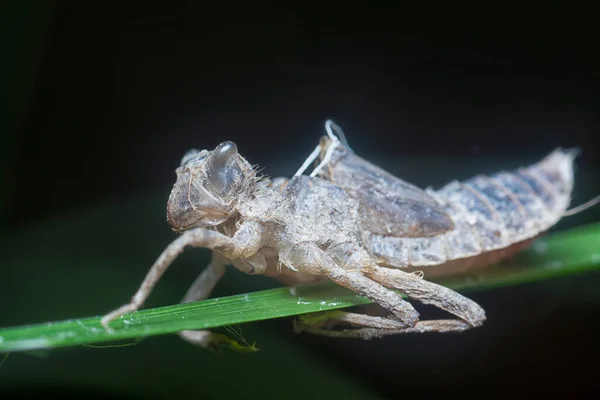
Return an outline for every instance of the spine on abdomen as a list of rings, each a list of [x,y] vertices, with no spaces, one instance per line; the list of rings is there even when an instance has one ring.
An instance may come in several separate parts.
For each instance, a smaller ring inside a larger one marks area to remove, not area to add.
[[[560,150],[555,151],[538,163],[512,172],[502,172],[487,176],[478,176],[461,183],[453,182],[434,192],[429,191],[444,207],[455,223],[454,231],[446,235],[450,247],[448,260],[474,256],[481,253],[501,249],[534,237],[548,229],[560,219],[569,205],[573,184],[573,162],[576,152]]]
[[[487,176],[478,176],[463,182],[453,182],[438,190],[427,189],[427,193],[439,202],[453,221],[455,226],[451,231],[433,237],[405,238],[370,235],[367,239],[372,254],[380,264],[401,267],[439,266],[448,262],[480,256],[496,250],[500,250],[535,237],[555,224],[562,216],[569,204],[573,183],[573,162],[576,152],[560,150],[555,151],[538,163],[512,172],[502,172]]]

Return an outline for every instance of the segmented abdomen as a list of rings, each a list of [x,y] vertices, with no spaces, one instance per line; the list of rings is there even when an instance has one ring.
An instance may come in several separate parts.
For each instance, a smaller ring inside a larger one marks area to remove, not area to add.
[[[510,253],[510,247],[533,238],[548,229],[558,221],[568,207],[573,184],[573,166],[574,152],[558,149],[537,164],[511,172],[502,172],[489,176],[478,176],[463,182],[453,182],[436,191],[428,189],[428,193],[442,205],[455,224],[454,230],[429,238],[399,238],[370,235],[368,239],[372,253],[382,264],[399,267],[442,266],[446,263],[479,263],[485,256],[495,261]]]

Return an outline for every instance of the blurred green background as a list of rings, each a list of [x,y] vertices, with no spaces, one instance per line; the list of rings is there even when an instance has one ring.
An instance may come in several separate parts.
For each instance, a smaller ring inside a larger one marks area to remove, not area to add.
[[[396,28],[359,32],[340,23],[330,37],[317,28],[332,15],[315,16],[310,7],[281,7],[268,11],[241,7],[239,17],[191,2],[169,7],[166,2],[124,2],[118,6],[92,1],[9,1],[2,4],[5,102],[0,151],[1,198],[0,323],[1,327],[102,314],[128,299],[157,255],[175,236],[165,222],[165,204],[180,156],[190,147],[209,146],[233,138],[244,155],[273,175],[291,175],[318,140],[323,119],[333,115],[344,128],[354,150],[414,183],[438,186],[446,181],[534,162],[559,144],[583,147],[574,202],[579,204],[600,192],[598,173],[597,101],[591,99],[598,72],[584,57],[585,43],[572,47],[571,64],[538,70],[552,51],[561,56],[562,42],[553,42],[553,49],[526,35],[538,64],[527,58],[479,24],[469,28],[487,39],[497,38],[484,46],[463,41],[453,26]],[[190,346],[173,336],[149,338],[127,348],[71,348],[45,352],[11,354],[0,367],[0,398],[11,394],[74,397],[93,394],[109,398],[388,398],[483,391],[488,397],[526,385],[533,391],[569,390],[573,396],[594,386],[596,368],[586,368],[598,355],[594,316],[598,314],[600,274],[593,274],[474,294],[470,296],[485,307],[489,318],[484,327],[459,335],[392,337],[370,342],[342,341],[293,334],[291,318],[241,325],[244,337],[262,350],[251,355],[225,351],[219,356]],[[147,307],[177,303],[208,259],[205,251],[191,250],[178,259],[146,303]],[[214,295],[241,293],[278,285],[262,277],[250,277],[231,270]],[[600,220],[598,207],[561,222],[556,230]],[[372,11],[366,16],[354,15],[376,26],[379,15]],[[439,316],[438,311],[420,307],[425,318]]]

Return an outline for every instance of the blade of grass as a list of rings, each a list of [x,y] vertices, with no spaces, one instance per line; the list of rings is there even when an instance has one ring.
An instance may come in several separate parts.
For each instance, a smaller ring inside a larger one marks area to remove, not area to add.
[[[319,311],[336,309],[370,303],[368,299],[328,282],[291,288],[287,287],[213,299],[192,303],[143,310],[125,315],[112,323],[115,332],[109,334],[100,325],[100,317],[95,317],[0,329],[0,352],[6,352],[53,348],[137,338],[177,332],[188,329],[205,329]],[[440,283],[457,290],[470,291],[510,286],[575,274],[600,268],[600,224],[593,224],[552,235],[539,240],[512,263],[493,267],[468,274],[440,279]]]

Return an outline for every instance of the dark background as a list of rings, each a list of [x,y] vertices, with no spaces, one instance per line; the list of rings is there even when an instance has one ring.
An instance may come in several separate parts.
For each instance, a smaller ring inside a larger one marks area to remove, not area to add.
[[[596,58],[599,36],[595,24],[564,16],[559,7],[518,12],[490,7],[468,15],[417,16],[397,5],[287,3],[265,6],[254,3],[157,2],[43,1],[28,9],[27,2],[15,2],[5,41],[15,67],[4,76],[10,92],[3,150],[3,237],[15,231],[26,249],[40,246],[28,232],[50,221],[70,220],[110,203],[123,210],[118,220],[100,219],[111,236],[119,229],[155,229],[160,240],[132,245],[146,254],[121,290],[85,312],[99,314],[127,299],[152,259],[171,239],[164,218],[164,206],[180,157],[190,148],[212,148],[222,141],[232,139],[249,162],[265,167],[265,174],[292,174],[320,139],[325,119],[332,117],[344,128],[352,149],[421,185],[440,184],[448,180],[536,161],[557,146],[580,147],[581,180],[574,202],[579,204],[598,192],[600,160],[599,122],[600,64]],[[597,274],[473,295],[492,317],[483,329],[459,336],[392,338],[366,344],[291,335],[291,320],[263,322],[294,345],[331,364],[337,372],[362,382],[380,396],[394,398],[410,390],[440,393],[484,390],[487,394],[510,390],[586,392],[596,386],[598,347],[592,321],[598,316]],[[44,368],[52,368],[54,357],[37,366],[38,378],[29,381],[15,372],[14,382],[42,388],[55,385],[66,393],[70,383],[116,395],[115,377],[105,376],[107,390],[77,381],[44,379]],[[129,247],[125,233],[110,247],[100,228],[83,223],[69,233],[87,236],[92,251],[119,254]],[[143,358],[149,342],[123,350],[105,350],[116,357]],[[156,215],[144,216],[134,199],[154,198]],[[600,220],[598,210],[559,226]],[[194,274],[171,276],[185,288]],[[24,311],[6,324],[32,322]],[[71,353],[63,363],[85,362]],[[302,375],[296,389],[281,387],[281,391],[302,391]],[[74,251],[66,238],[62,243],[66,253]],[[34,317],[52,319],[58,315],[48,312]],[[36,361],[25,358],[23,372]]]

